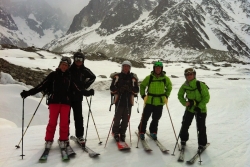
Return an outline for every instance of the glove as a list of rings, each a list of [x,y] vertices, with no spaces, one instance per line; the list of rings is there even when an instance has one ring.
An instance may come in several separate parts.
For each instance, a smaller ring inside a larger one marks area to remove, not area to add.
[[[165,103],[167,106],[168,102],[168,98],[169,97],[165,96]]]
[[[196,106],[196,104],[195,100],[188,100],[189,104],[190,103],[189,107]]]
[[[23,90],[20,94],[23,99],[24,97],[24,99],[30,95],[28,91]]]
[[[82,90],[82,94],[85,96],[90,96],[94,95],[94,89],[87,90],[83,89],[85,90]]]
[[[89,96],[94,96],[94,89],[90,89],[88,92]]]
[[[142,95],[141,97],[144,101],[144,99],[146,95]]]
[[[201,109],[199,107],[195,107],[194,111],[198,114],[202,113],[201,112]]]

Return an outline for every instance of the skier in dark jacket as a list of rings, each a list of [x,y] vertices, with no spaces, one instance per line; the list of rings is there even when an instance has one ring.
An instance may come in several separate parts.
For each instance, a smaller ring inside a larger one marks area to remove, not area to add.
[[[125,143],[125,139],[126,135],[125,135],[130,117],[131,111],[132,106],[134,101],[134,96],[139,92],[138,81],[136,74],[134,74],[130,73],[131,67],[131,63],[128,61],[124,61],[122,64],[122,71],[121,73],[117,73],[111,74],[111,78],[113,79],[110,87],[111,93],[114,94],[115,98],[114,102],[116,107],[115,112],[115,116],[114,116],[112,132],[115,139],[118,143],[120,140]]]
[[[95,81],[96,77],[91,71],[91,70],[85,67],[84,64],[85,57],[83,53],[79,52],[76,52],[73,57],[74,61],[69,70],[71,74],[72,83],[76,86],[72,88],[71,97],[71,106],[73,110],[74,119],[75,123],[75,135],[80,143],[84,144],[84,137],[83,139],[84,131],[84,126],[82,110],[82,104],[83,96],[81,92],[85,90],[90,87],[91,84]],[[94,95],[94,90],[90,89],[88,94],[87,92],[87,96],[92,95]]]
[[[42,91],[47,92],[49,91],[50,93],[48,100],[49,110],[49,121],[46,130],[45,140],[46,142],[45,146],[46,148],[50,148],[53,142],[54,138],[54,134],[56,129],[58,116],[60,115],[60,126],[59,135],[60,133],[59,141],[60,147],[64,148],[69,144],[68,139],[69,128],[69,124],[68,119],[69,121],[70,105],[70,75],[68,69],[71,63],[71,59],[67,57],[63,57],[60,62],[59,66],[56,70],[56,71],[51,72],[40,84],[34,88],[33,88],[28,91],[22,90],[24,91],[20,94],[22,98],[26,98],[28,96],[33,95],[37,93]]]

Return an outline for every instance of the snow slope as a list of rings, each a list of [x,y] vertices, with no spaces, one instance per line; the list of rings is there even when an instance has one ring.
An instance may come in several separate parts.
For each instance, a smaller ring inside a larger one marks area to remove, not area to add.
[[[56,142],[53,144],[46,164],[39,163],[38,160],[44,148],[44,140],[46,125],[48,121],[48,110],[44,98],[24,136],[24,159],[20,157],[21,153],[21,149],[16,149],[15,145],[19,144],[22,132],[22,100],[19,94],[24,89],[29,89],[23,84],[16,83],[6,74],[1,72],[0,95],[0,132],[1,136],[0,145],[0,166],[9,167],[44,166],[63,167],[68,166],[72,167],[91,166],[91,165],[103,167],[130,166],[160,166],[180,167],[189,166],[184,163],[177,162],[178,150],[175,150],[175,156],[172,155],[176,141],[169,117],[168,110],[164,108],[162,117],[159,123],[159,130],[158,137],[164,146],[170,150],[168,154],[163,154],[151,139],[147,139],[153,151],[147,154],[143,149],[140,142],[137,149],[137,138],[134,133],[140,121],[143,106],[143,102],[140,97],[132,110],[130,126],[131,132],[131,150],[124,152],[118,150],[113,139],[110,136],[105,149],[104,147],[114,114],[114,105],[109,112],[110,99],[109,86],[111,80],[108,78],[100,78],[99,75],[105,75],[109,77],[110,73],[116,71],[120,71],[120,65],[109,61],[90,61],[86,60],[85,65],[89,68],[96,74],[97,78],[96,82],[92,85],[96,91],[92,99],[92,104],[91,108],[98,131],[102,145],[98,145],[99,141],[91,116],[89,121],[87,141],[88,146],[101,154],[98,158],[91,158],[84,152],[71,140],[71,145],[77,155],[68,162],[62,162],[59,148]],[[249,113],[250,107],[250,70],[249,65],[232,64],[232,67],[222,67],[225,62],[215,63],[221,66],[217,67],[207,64],[206,65],[210,70],[197,69],[197,78],[205,82],[210,88],[211,99],[208,105],[207,128],[208,140],[211,144],[207,150],[201,156],[203,167],[216,167],[220,166],[249,167],[250,161],[250,117]],[[176,132],[178,135],[181,125],[182,117],[184,113],[184,107],[178,102],[177,93],[180,86],[184,81],[183,70],[193,64],[175,63],[170,64],[165,64],[164,68],[168,76],[175,75],[180,78],[171,78],[173,85],[173,89],[168,104],[169,110],[174,126]],[[1,57],[15,64],[33,68],[37,67],[54,69],[52,67],[58,64],[59,59],[51,59],[51,55],[43,51],[44,59],[40,59],[36,54],[28,53],[35,57],[35,61],[25,58],[23,53],[16,50],[0,50]],[[24,121],[25,129],[33,115],[38,104],[41,99],[32,96],[25,99],[24,116]],[[186,161],[194,154],[197,148],[197,139],[195,122],[193,122],[190,128],[190,139],[187,143],[185,158]],[[146,68],[142,69],[136,68],[132,68],[132,72],[137,73],[141,82],[152,69],[152,65],[146,63]],[[88,108],[85,97],[83,103],[83,112],[86,127],[88,116]],[[70,133],[74,136],[74,120],[71,112],[71,120]],[[129,130],[128,128],[126,141],[130,144]],[[58,140],[58,128],[55,134],[55,140]],[[238,80],[228,80],[228,78],[242,78]],[[199,166],[198,161],[192,166]],[[223,76],[215,75],[220,72]],[[212,71],[219,68],[219,72]],[[137,113],[138,105],[140,113]],[[8,56],[3,56],[3,52]],[[196,67],[201,67],[197,63]]]

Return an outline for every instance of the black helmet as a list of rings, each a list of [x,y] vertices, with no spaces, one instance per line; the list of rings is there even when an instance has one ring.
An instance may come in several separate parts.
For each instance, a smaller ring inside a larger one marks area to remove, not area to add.
[[[59,65],[63,62],[67,63],[70,67],[71,63],[71,59],[68,57],[62,57],[60,61]]]
[[[74,61],[77,61],[78,60],[83,62],[85,59],[85,58],[84,54],[80,52],[76,52],[73,57]]]

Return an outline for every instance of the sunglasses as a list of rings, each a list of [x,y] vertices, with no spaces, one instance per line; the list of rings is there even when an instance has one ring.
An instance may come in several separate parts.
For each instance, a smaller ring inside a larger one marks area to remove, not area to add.
[[[186,74],[190,73],[194,73],[195,72],[194,68],[189,68],[185,70],[184,73]]]
[[[75,57],[74,59],[75,61],[79,61],[83,62],[84,59],[80,57]]]
[[[64,62],[70,65],[71,63],[71,59],[67,57],[62,57],[60,62]]]

